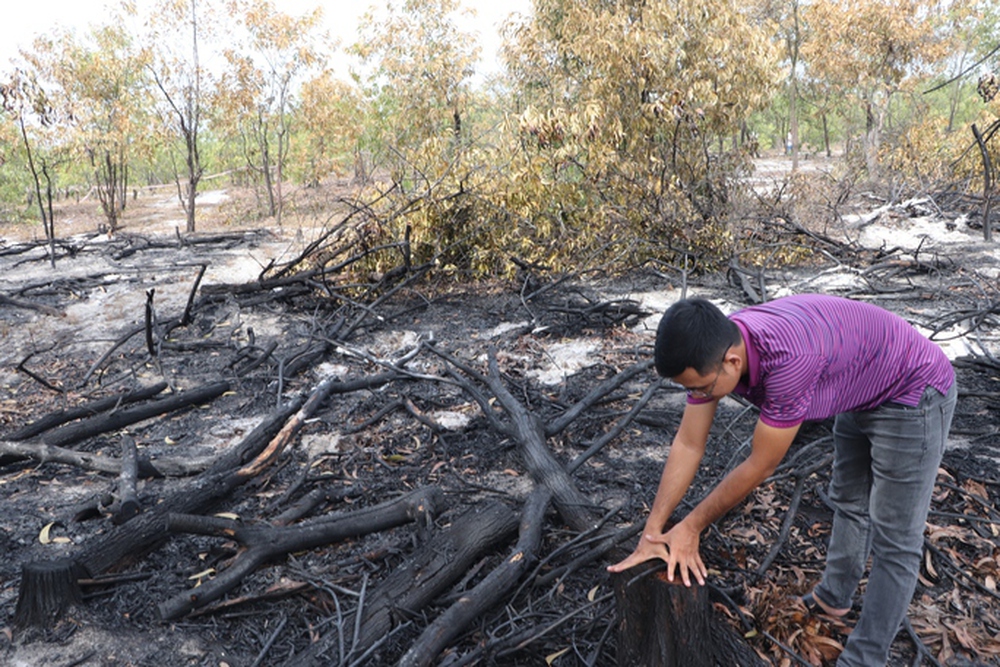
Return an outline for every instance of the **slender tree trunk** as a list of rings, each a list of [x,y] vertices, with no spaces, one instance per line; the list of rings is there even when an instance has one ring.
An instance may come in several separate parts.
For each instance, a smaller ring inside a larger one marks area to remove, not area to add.
[[[197,189],[201,176],[201,168],[198,141],[198,134],[200,119],[200,89],[201,77],[198,47],[197,0],[191,0],[192,40],[192,52],[194,71],[194,87],[187,94],[186,104],[188,113],[188,124],[185,136],[187,151],[188,180],[186,209],[187,219],[187,233],[195,233],[196,223],[196,203]]]
[[[987,145],[982,134],[976,124],[972,124],[971,129],[982,157],[983,167],[983,207],[982,211],[983,221],[983,230],[984,240],[988,241],[992,241],[991,209],[994,181],[994,169]]]
[[[793,23],[793,32],[789,46],[789,53],[791,61],[789,88],[789,120],[791,139],[792,171],[798,171],[799,153],[799,138],[798,105],[797,66],[799,53],[800,35],[798,8],[798,2],[794,2],[792,7]]]
[[[51,181],[48,177],[44,162],[40,170],[37,166],[33,155],[22,115],[18,115],[18,120],[29,166],[35,189],[35,196],[37,200],[45,234],[49,245],[51,266],[55,269],[54,232],[54,226],[51,220]],[[40,171],[44,174],[48,184],[49,204],[48,211],[46,210],[45,201],[42,195]]]

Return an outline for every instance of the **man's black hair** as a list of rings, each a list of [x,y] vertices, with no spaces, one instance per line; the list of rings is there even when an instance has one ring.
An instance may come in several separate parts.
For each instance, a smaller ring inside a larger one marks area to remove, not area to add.
[[[677,301],[668,308],[659,323],[655,346],[655,368],[660,376],[670,378],[681,374],[689,367],[693,368],[701,375],[706,375],[718,365],[729,347],[739,344],[742,339],[738,327],[713,304],[701,297]]]

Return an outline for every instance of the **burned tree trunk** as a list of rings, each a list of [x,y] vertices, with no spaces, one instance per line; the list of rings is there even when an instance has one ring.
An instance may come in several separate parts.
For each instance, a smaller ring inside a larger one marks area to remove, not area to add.
[[[614,585],[619,612],[618,639],[618,664],[648,667],[715,667],[716,663],[712,640],[710,607],[706,588],[695,584],[689,588],[678,582],[668,582],[661,562],[651,561],[613,576]]]
[[[694,583],[689,588],[678,581],[669,582],[661,561],[649,561],[612,576],[618,610],[618,664],[639,667],[716,667],[720,665],[761,666],[766,664],[725,622],[715,616],[709,597],[708,588]]]
[[[86,574],[70,559],[53,559],[55,560],[28,562],[22,566],[22,593],[19,597],[14,618],[14,628],[21,629],[31,626],[47,626],[53,623],[68,611],[71,606],[82,602],[82,594],[77,580]]]

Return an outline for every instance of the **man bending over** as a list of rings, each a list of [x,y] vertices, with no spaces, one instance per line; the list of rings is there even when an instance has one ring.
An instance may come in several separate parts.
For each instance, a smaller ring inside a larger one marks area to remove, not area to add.
[[[903,620],[916,585],[922,552],[924,526],[957,397],[953,368],[942,351],[901,318],[879,307],[832,296],[798,295],[747,308],[728,316],[704,299],[680,300],[667,310],[658,327],[655,351],[656,372],[687,389],[687,404],[669,453],[644,531],[632,555],[607,569],[617,573],[649,559],[663,559],[671,582],[678,571],[685,586],[693,578],[703,585],[707,571],[699,552],[700,534],[771,475],[789,448],[803,421],[836,416],[833,429],[835,453],[829,495],[835,509],[825,571],[819,585],[802,599],[810,609],[838,617],[848,612],[871,555],[872,563],[860,616],[837,663],[839,667],[870,667],[887,663],[889,648]],[[688,489],[699,467],[719,400],[733,392],[760,408],[749,457],[727,475],[683,520],[664,532],[668,520]]]

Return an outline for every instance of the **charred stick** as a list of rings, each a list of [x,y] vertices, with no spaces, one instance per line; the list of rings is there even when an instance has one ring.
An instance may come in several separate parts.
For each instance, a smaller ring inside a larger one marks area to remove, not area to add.
[[[778,537],[767,556],[758,568],[758,574],[762,574],[773,564],[783,545],[787,540],[793,523],[803,496],[805,481],[818,470],[827,465],[832,455],[821,460],[795,473],[796,483],[789,506],[781,526]],[[811,444],[825,440],[822,438]]]
[[[793,523],[802,499],[806,475],[798,477],[793,494],[780,529],[778,537],[775,541],[766,557],[757,569],[757,574],[762,575],[767,571],[777,557],[789,535]]]
[[[96,371],[103,366],[106,361],[110,358],[114,351],[126,343],[137,334],[144,332],[146,328],[145,324],[137,326],[123,334],[88,370],[77,386],[81,387],[85,386]],[[175,319],[167,322],[163,325],[168,328],[172,326],[175,322],[180,321]]]
[[[47,389],[59,394],[64,394],[64,389],[60,388],[26,367],[26,364],[35,353],[33,351],[18,364],[17,369],[18,370],[37,382]]]
[[[156,328],[155,313],[153,303],[155,292],[155,288],[146,291],[145,314],[144,325],[147,350],[151,358],[156,359],[158,356],[157,342],[155,339],[155,326]]]
[[[601,401],[604,397],[636,376],[646,371],[654,365],[651,358],[640,362],[602,382],[584,397],[558,418],[549,422],[545,429],[546,438],[561,432],[587,410]]]
[[[989,596],[996,600],[1000,600],[1000,594],[995,590],[993,590],[977,580],[957,565],[932,543],[929,539],[925,538],[924,541],[925,548],[935,556],[946,566],[944,573],[958,585],[964,587],[970,584],[980,592]]]
[[[363,495],[363,489],[355,486],[349,486],[336,489],[317,488],[305,495],[297,502],[275,518],[273,524],[281,526],[290,524],[308,514],[321,504],[335,502],[350,497],[358,497]]]
[[[404,405],[403,399],[397,399],[379,409],[376,413],[367,419],[360,423],[349,427],[344,430],[344,434],[353,434],[364,431],[375,425],[385,417]]]
[[[64,315],[63,311],[44,305],[34,303],[12,298],[0,293],[0,305],[8,305],[17,308],[32,310],[51,316],[60,317]]]
[[[179,326],[187,326],[191,321],[191,315],[196,294],[202,279],[207,269],[207,264],[201,264],[200,268],[189,294],[185,308],[179,322]]]
[[[10,434],[6,439],[12,441],[26,440],[48,430],[74,420],[90,416],[128,404],[152,398],[167,388],[167,382],[162,382],[123,394],[119,394],[90,402],[73,409],[52,413],[33,422]]]
[[[936,659],[932,653],[916,633],[909,618],[904,616],[903,626],[914,645],[917,655],[914,660],[914,665],[921,665],[925,659],[936,667],[943,667],[941,663]]]
[[[349,381],[340,381],[333,377],[325,379],[316,386],[300,409],[285,425],[280,433],[274,438],[266,449],[258,455],[256,459],[237,471],[238,476],[252,477],[271,464],[280,454],[288,443],[301,429],[307,419],[311,418],[325,400],[333,393],[347,393],[361,389],[384,385],[399,377],[394,373],[385,373]]]
[[[602,531],[584,543],[596,542],[595,546],[575,557],[569,562],[533,579],[532,583],[541,586],[546,586],[562,580],[567,576],[618,548],[619,543],[633,538],[643,530],[645,524],[637,523],[608,534]],[[617,561],[625,557],[624,552],[615,557]]]
[[[250,667],[258,667],[262,662],[288,621],[286,616],[282,616],[281,620],[277,628],[273,631]]]
[[[610,430],[595,441],[581,454],[567,466],[567,471],[571,474],[614,439],[634,420],[651,399],[655,393],[664,383],[663,378],[659,378],[650,385],[628,413],[613,426]]]
[[[259,357],[251,361],[244,366],[234,371],[236,375],[241,377],[251,372],[257,368],[270,358],[277,347],[278,343],[276,341],[272,341],[261,353]]]

